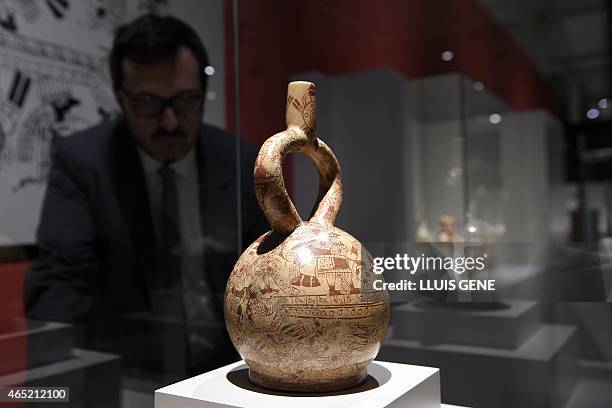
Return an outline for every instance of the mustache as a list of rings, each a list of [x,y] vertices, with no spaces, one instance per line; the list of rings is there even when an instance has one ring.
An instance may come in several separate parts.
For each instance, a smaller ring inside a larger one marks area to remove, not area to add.
[[[187,134],[181,129],[174,129],[176,130],[169,131],[162,129],[158,129],[152,133],[151,138],[153,140],[161,140],[170,138],[177,139],[185,139],[187,138]]]

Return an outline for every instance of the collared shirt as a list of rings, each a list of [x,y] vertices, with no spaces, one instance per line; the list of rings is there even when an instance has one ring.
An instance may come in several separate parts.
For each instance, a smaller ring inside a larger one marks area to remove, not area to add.
[[[179,226],[182,245],[181,260],[183,291],[182,295],[184,306],[186,323],[188,328],[191,353],[197,353],[214,346],[215,339],[207,339],[203,334],[202,328],[211,323],[222,321],[211,301],[210,290],[204,275],[204,240],[201,226],[200,199],[198,187],[198,168],[195,153],[195,149],[191,149],[185,156],[169,165],[175,172],[177,193]],[[162,185],[162,179],[158,171],[164,165],[139,148],[138,150],[145,176],[149,199],[156,230],[159,235],[159,221],[161,213]]]
[[[182,243],[188,246],[184,248],[188,254],[197,252],[201,252],[202,236],[200,217],[200,202],[198,190],[198,172],[194,149],[191,149],[183,158],[168,165],[175,171],[176,180],[179,219]],[[138,150],[145,175],[151,208],[156,230],[159,234],[159,221],[161,213],[162,180],[158,172],[164,164],[155,159],[139,148]]]

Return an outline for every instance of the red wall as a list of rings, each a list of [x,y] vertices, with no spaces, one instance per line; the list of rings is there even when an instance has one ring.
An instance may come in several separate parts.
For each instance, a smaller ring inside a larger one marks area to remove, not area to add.
[[[25,273],[31,262],[17,262],[19,263],[0,264],[0,336],[8,332],[25,331],[27,328],[24,318],[23,299],[23,286]],[[1,371],[2,367],[21,367],[24,371],[27,367],[27,344],[25,336],[13,338],[11,341],[2,341],[2,346],[0,349],[0,375],[8,374]],[[22,407],[26,404],[16,403],[0,403],[1,407],[12,408]],[[25,377],[20,383],[25,383]]]
[[[292,73],[307,70],[314,70],[333,75],[377,68],[390,68],[410,78],[455,71],[460,71],[480,81],[518,110],[543,108],[555,111],[553,89],[539,74],[531,62],[477,0],[445,1],[415,0],[388,0],[377,2],[369,0],[294,1],[270,0],[239,1],[239,25],[241,136],[259,145],[269,136],[284,129],[284,107],[287,82]],[[231,0],[226,2],[228,45],[228,81],[231,81],[233,68],[231,40],[232,29],[231,12]],[[227,116],[228,127],[234,130],[233,86],[228,82]],[[448,63],[439,58],[444,50],[452,50],[456,57]]]

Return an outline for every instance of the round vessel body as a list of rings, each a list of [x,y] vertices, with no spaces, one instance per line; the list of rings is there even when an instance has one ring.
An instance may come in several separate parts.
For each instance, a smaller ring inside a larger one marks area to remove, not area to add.
[[[257,239],[239,258],[228,280],[224,302],[226,327],[234,345],[249,367],[250,380],[261,387],[302,392],[318,392],[339,390],[357,385],[367,379],[366,368],[379,351],[389,321],[389,298],[387,291],[373,290],[372,281],[382,278],[372,273],[372,257],[354,237],[338,228],[313,222],[304,222],[286,237],[280,237],[270,232]]]

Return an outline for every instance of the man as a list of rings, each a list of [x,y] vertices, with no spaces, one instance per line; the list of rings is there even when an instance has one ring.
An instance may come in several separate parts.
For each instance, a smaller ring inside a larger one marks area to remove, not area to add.
[[[208,60],[203,46],[194,30],[175,18],[146,15],[118,29],[110,55],[110,69],[116,98],[123,114],[119,119],[57,141],[54,146],[53,163],[37,236],[39,254],[25,278],[25,306],[28,318],[72,322],[82,328],[86,347],[121,352],[128,363],[151,369],[197,372],[217,366],[235,358],[223,327],[222,298],[226,280],[238,255],[238,240],[247,245],[268,229],[253,193],[252,171],[256,150],[246,145],[241,146],[241,185],[237,186],[235,149],[236,138],[219,129],[201,123],[207,81],[204,72]],[[243,236],[238,236],[237,209],[241,205]],[[238,204],[237,190],[243,199]]]

